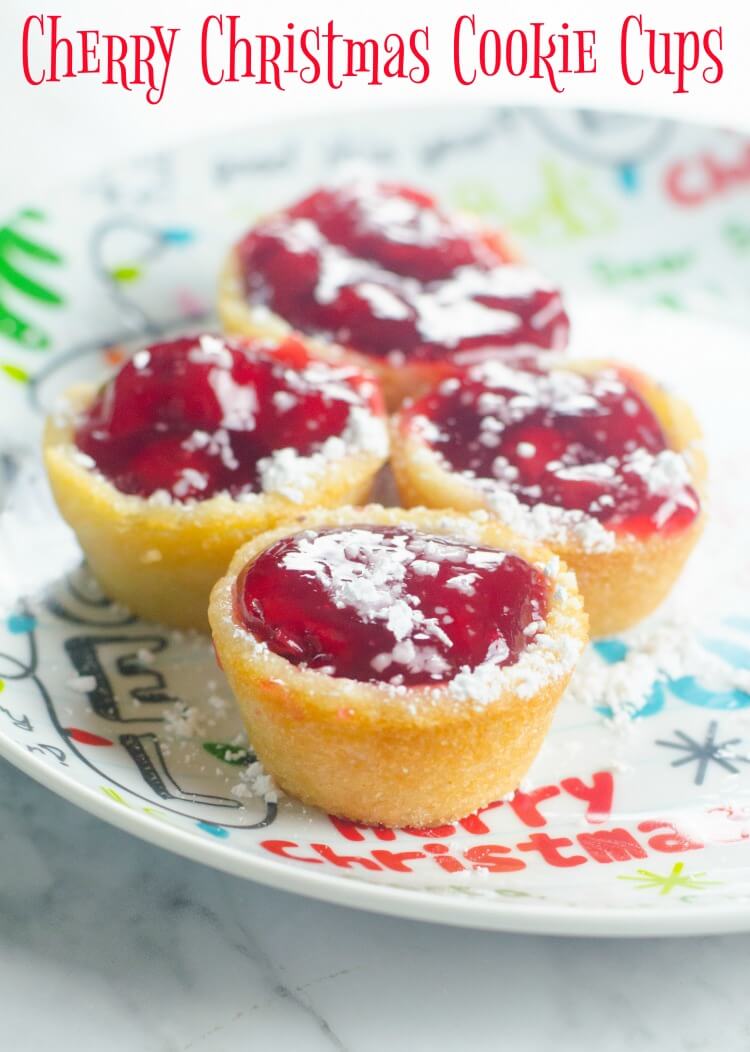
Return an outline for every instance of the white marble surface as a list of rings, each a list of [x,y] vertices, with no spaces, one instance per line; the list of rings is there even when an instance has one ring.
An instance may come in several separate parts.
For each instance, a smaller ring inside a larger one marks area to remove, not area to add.
[[[750,1008],[746,988],[750,935],[680,940],[585,940],[515,936],[449,929],[339,909],[256,886],[160,851],[75,809],[0,760],[0,1048],[70,1052],[222,1052],[253,1047],[305,1052],[511,1048],[516,1052],[597,1048],[597,1052],[680,1052],[721,1048],[723,1052],[745,1052],[750,1046]]]

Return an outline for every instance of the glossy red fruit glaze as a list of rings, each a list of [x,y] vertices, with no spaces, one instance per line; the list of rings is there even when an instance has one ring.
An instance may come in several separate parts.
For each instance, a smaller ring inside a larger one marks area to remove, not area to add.
[[[686,527],[696,518],[700,505],[682,460],[668,449],[666,437],[653,411],[623,370],[607,369],[587,376],[568,370],[547,370],[538,366],[521,370],[490,362],[469,370],[461,379],[451,377],[405,411],[403,427],[415,429],[452,470],[512,492],[522,504],[581,510],[611,529],[644,538],[658,529],[665,531]]]
[[[381,396],[370,378],[354,369],[335,367],[314,360],[300,342],[290,339],[278,345],[229,340],[203,335],[160,343],[137,352],[102,389],[76,426],[75,444],[121,492],[146,497],[163,490],[178,501],[206,499],[222,491],[234,496],[257,491],[259,482],[258,462],[278,448],[292,447],[304,456],[317,450],[327,439],[344,432],[353,404],[382,412]]]
[[[530,623],[543,621],[547,613],[549,588],[545,574],[516,555],[406,528],[364,525],[307,531],[280,540],[258,556],[241,574],[235,587],[236,620],[274,652],[295,664],[360,681],[409,686],[426,685],[449,681],[462,669],[473,669],[487,660],[499,666],[515,663],[536,630],[523,634]]]
[[[489,344],[501,348],[526,343],[540,348],[563,347],[567,340],[568,320],[558,292],[524,266],[506,261],[498,244],[472,225],[442,211],[431,196],[410,188],[386,183],[357,183],[320,189],[298,203],[259,222],[241,241],[236,249],[249,303],[268,307],[300,331],[330,339],[381,360],[394,352],[410,360],[430,361]]]

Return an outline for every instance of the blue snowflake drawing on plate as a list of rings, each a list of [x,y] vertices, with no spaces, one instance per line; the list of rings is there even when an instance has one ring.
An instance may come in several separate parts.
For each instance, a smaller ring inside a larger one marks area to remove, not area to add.
[[[672,761],[671,766],[676,767],[696,763],[694,783],[701,786],[712,763],[733,774],[739,773],[738,763],[750,764],[750,758],[733,751],[732,747],[740,744],[742,739],[738,737],[727,739],[720,742],[716,740],[718,728],[718,721],[712,720],[708,725],[704,739],[700,741],[680,730],[674,730],[676,741],[657,739],[655,744],[678,751],[685,754]]]

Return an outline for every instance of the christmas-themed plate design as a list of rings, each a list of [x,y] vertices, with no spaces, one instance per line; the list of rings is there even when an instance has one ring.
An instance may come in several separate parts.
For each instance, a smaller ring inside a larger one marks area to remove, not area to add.
[[[512,930],[626,935],[750,929],[750,554],[748,547],[750,437],[745,422],[750,310],[750,143],[730,133],[614,114],[476,109],[383,114],[227,136],[133,162],[14,213],[0,229],[0,517],[0,753],[58,793],[138,836],[233,873],[335,902],[448,923]],[[100,594],[51,502],[39,461],[42,416],[69,382],[103,375],[139,339],[210,323],[217,268],[228,243],[254,218],[350,164],[364,164],[390,177],[424,183],[455,203],[511,228],[530,258],[563,284],[572,308],[575,352],[632,361],[670,383],[694,404],[706,430],[711,470],[710,525],[668,606],[634,634],[591,647],[576,688],[564,698],[542,753],[517,796],[455,823],[428,830],[367,829],[274,797],[257,768],[207,639],[135,620]]]

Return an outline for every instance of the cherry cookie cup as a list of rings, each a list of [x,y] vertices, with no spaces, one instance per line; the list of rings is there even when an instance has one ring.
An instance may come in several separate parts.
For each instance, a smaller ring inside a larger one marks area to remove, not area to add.
[[[406,186],[358,180],[344,185],[323,187],[302,200],[257,222],[231,250],[220,281],[218,312],[227,331],[254,336],[281,335],[294,328],[319,342],[321,353],[337,355],[373,369],[381,378],[388,405],[395,408],[406,395],[414,395],[445,374],[450,361],[489,346],[497,350],[520,345],[560,349],[567,343],[568,320],[558,291],[521,262],[500,232],[482,228],[468,218],[444,211],[430,194]]]
[[[406,406],[392,424],[392,465],[401,500],[408,506],[450,507],[463,511],[484,508],[523,535],[548,545],[575,571],[589,618],[592,637],[622,631],[652,612],[669,593],[701,531],[703,518],[699,494],[704,474],[699,427],[689,407],[639,372],[613,363],[560,361],[544,369],[538,362],[520,369],[489,360],[437,385],[430,393]]]
[[[515,789],[536,756],[586,639],[586,618],[574,579],[555,555],[520,538],[482,512],[467,516],[421,509],[410,511],[375,506],[315,512],[252,540],[237,552],[227,573],[213,589],[209,610],[214,643],[260,760],[287,793],[330,813],[371,824],[429,826],[464,816]]]
[[[374,378],[347,364],[335,366],[317,360],[299,339],[272,341],[223,340],[209,334],[157,344],[138,351],[102,388],[78,387],[68,392],[63,409],[48,420],[44,445],[45,464],[60,512],[76,533],[92,571],[108,594],[139,615],[177,627],[206,628],[209,591],[241,543],[312,506],[334,506],[364,500],[387,453],[387,434],[382,397]]]

